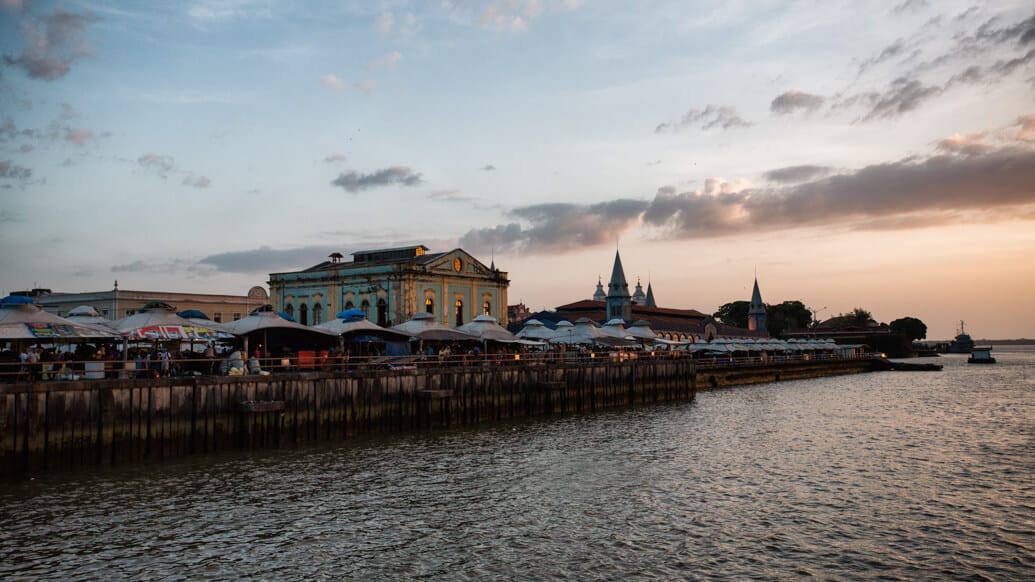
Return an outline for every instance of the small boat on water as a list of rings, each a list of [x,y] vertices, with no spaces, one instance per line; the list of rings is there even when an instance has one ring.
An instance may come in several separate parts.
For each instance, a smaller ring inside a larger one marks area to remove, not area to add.
[[[992,347],[974,347],[971,351],[971,356],[967,359],[968,363],[979,364],[992,364],[996,363],[996,359],[991,356]]]

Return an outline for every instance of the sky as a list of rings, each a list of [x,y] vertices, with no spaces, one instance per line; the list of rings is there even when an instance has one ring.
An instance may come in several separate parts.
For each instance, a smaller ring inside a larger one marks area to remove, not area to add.
[[[712,312],[725,302],[749,299],[755,275],[767,304],[800,299],[822,319],[861,307],[885,323],[908,315],[925,321],[931,339],[952,338],[962,319],[976,338],[1035,337],[1035,13],[1029,2],[1007,0],[775,1],[492,0],[402,1],[201,0],[192,2],[0,1],[0,294],[42,286],[62,293],[122,289],[243,294],[275,272],[301,270],[335,253],[424,243],[435,253],[459,247],[510,274],[509,300],[539,311],[590,297],[600,276],[607,282],[617,249],[631,285],[651,283],[659,306]]]

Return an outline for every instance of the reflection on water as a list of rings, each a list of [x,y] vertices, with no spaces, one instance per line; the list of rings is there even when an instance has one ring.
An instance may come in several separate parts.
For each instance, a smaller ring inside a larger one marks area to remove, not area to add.
[[[799,578],[1028,578],[1035,566],[1035,422],[1035,351],[996,349],[997,366],[968,366],[963,355],[940,358],[944,373],[895,372],[744,387],[699,394],[695,402],[448,431],[349,441],[335,447],[203,458],[187,462],[82,473],[0,485],[0,577],[81,579],[105,577],[172,578],[473,578]]]

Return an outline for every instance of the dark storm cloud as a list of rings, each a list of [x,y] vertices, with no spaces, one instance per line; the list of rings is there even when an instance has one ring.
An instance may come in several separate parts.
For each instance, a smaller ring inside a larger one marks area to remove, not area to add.
[[[719,106],[709,104],[703,109],[692,108],[678,121],[665,122],[658,125],[655,129],[655,133],[676,132],[683,128],[690,127],[697,127],[703,130],[718,129],[727,130],[742,127],[750,127],[755,124],[744,119],[737,114],[735,107],[729,106]]]
[[[478,250],[493,248],[513,252],[558,252],[612,243],[615,236],[641,223],[655,236],[671,239],[709,238],[803,227],[841,225],[848,228],[870,230],[906,229],[954,222],[1000,220],[1005,216],[1022,219],[1035,202],[1035,149],[1015,146],[992,148],[980,144],[981,133],[956,139],[957,144],[939,148],[944,153],[925,158],[910,157],[896,162],[868,166],[855,171],[828,176],[830,169],[822,166],[798,166],[771,171],[766,177],[788,184],[764,188],[740,188],[735,184],[711,179],[701,191],[679,192],[672,186],[661,187],[650,201],[624,199],[590,205],[554,203],[519,208],[508,213],[514,222],[470,231],[461,238],[461,246]],[[1028,118],[1020,118],[1018,124],[1024,133]],[[805,181],[790,185],[791,179]]]
[[[85,41],[84,32],[87,25],[96,18],[88,14],[77,14],[58,8],[48,14],[38,17],[28,13],[30,4],[26,2],[20,17],[20,31],[24,45],[21,53],[17,56],[4,55],[4,61],[9,65],[21,68],[32,78],[50,80],[62,77],[68,73],[73,62],[79,58],[92,54],[92,47]]]
[[[823,97],[792,89],[774,98],[770,105],[771,112],[778,114],[787,114],[795,112],[797,110],[814,111],[823,105],[824,101]]]
[[[250,274],[265,274],[304,269],[323,262],[332,252],[343,252],[339,246],[312,246],[289,249],[275,249],[265,246],[252,250],[228,252],[210,255],[200,260],[199,264],[213,267],[220,272]]]
[[[797,165],[771,170],[765,173],[763,177],[770,182],[787,183],[798,183],[829,175],[833,172],[833,168],[825,166],[813,165]]]
[[[921,214],[981,211],[1003,207],[1035,204],[1035,151],[1025,148],[1007,147],[974,155],[938,155],[921,160],[911,159],[866,167],[854,172],[832,176],[789,187],[748,190],[717,196],[703,196],[697,192],[656,197],[651,209],[663,205],[663,211],[645,213],[644,222],[661,228],[674,238],[692,238],[835,223],[845,223]]]
[[[648,204],[645,200],[620,199],[612,201],[588,205],[561,203],[542,204],[518,208],[508,213],[514,218],[522,220],[530,226],[525,227],[516,222],[489,228],[471,230],[460,239],[461,246],[479,250],[492,249],[518,251],[559,251],[613,242],[615,236],[636,224]]]
[[[402,166],[394,166],[366,174],[361,174],[354,171],[340,174],[331,184],[340,187],[349,193],[357,193],[364,190],[398,184],[404,186],[416,186],[422,183],[422,174],[413,172],[410,168]]]

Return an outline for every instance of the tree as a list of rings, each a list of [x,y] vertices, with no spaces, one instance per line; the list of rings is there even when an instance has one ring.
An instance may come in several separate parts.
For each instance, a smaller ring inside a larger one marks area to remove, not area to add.
[[[812,321],[812,312],[801,300],[785,301],[779,304],[767,306],[767,330],[774,336],[780,336],[784,331],[798,329],[807,328]]]
[[[849,315],[851,319],[851,325],[854,327],[866,328],[873,319],[872,314],[868,311],[857,306]]]
[[[713,314],[714,318],[723,324],[736,327],[744,328],[748,328],[748,312],[750,308],[750,302],[746,301],[734,301],[720,306],[718,310]]]
[[[891,322],[889,327],[893,332],[901,334],[909,341],[913,341],[926,338],[927,330],[927,326],[919,319],[911,317],[904,317]]]

